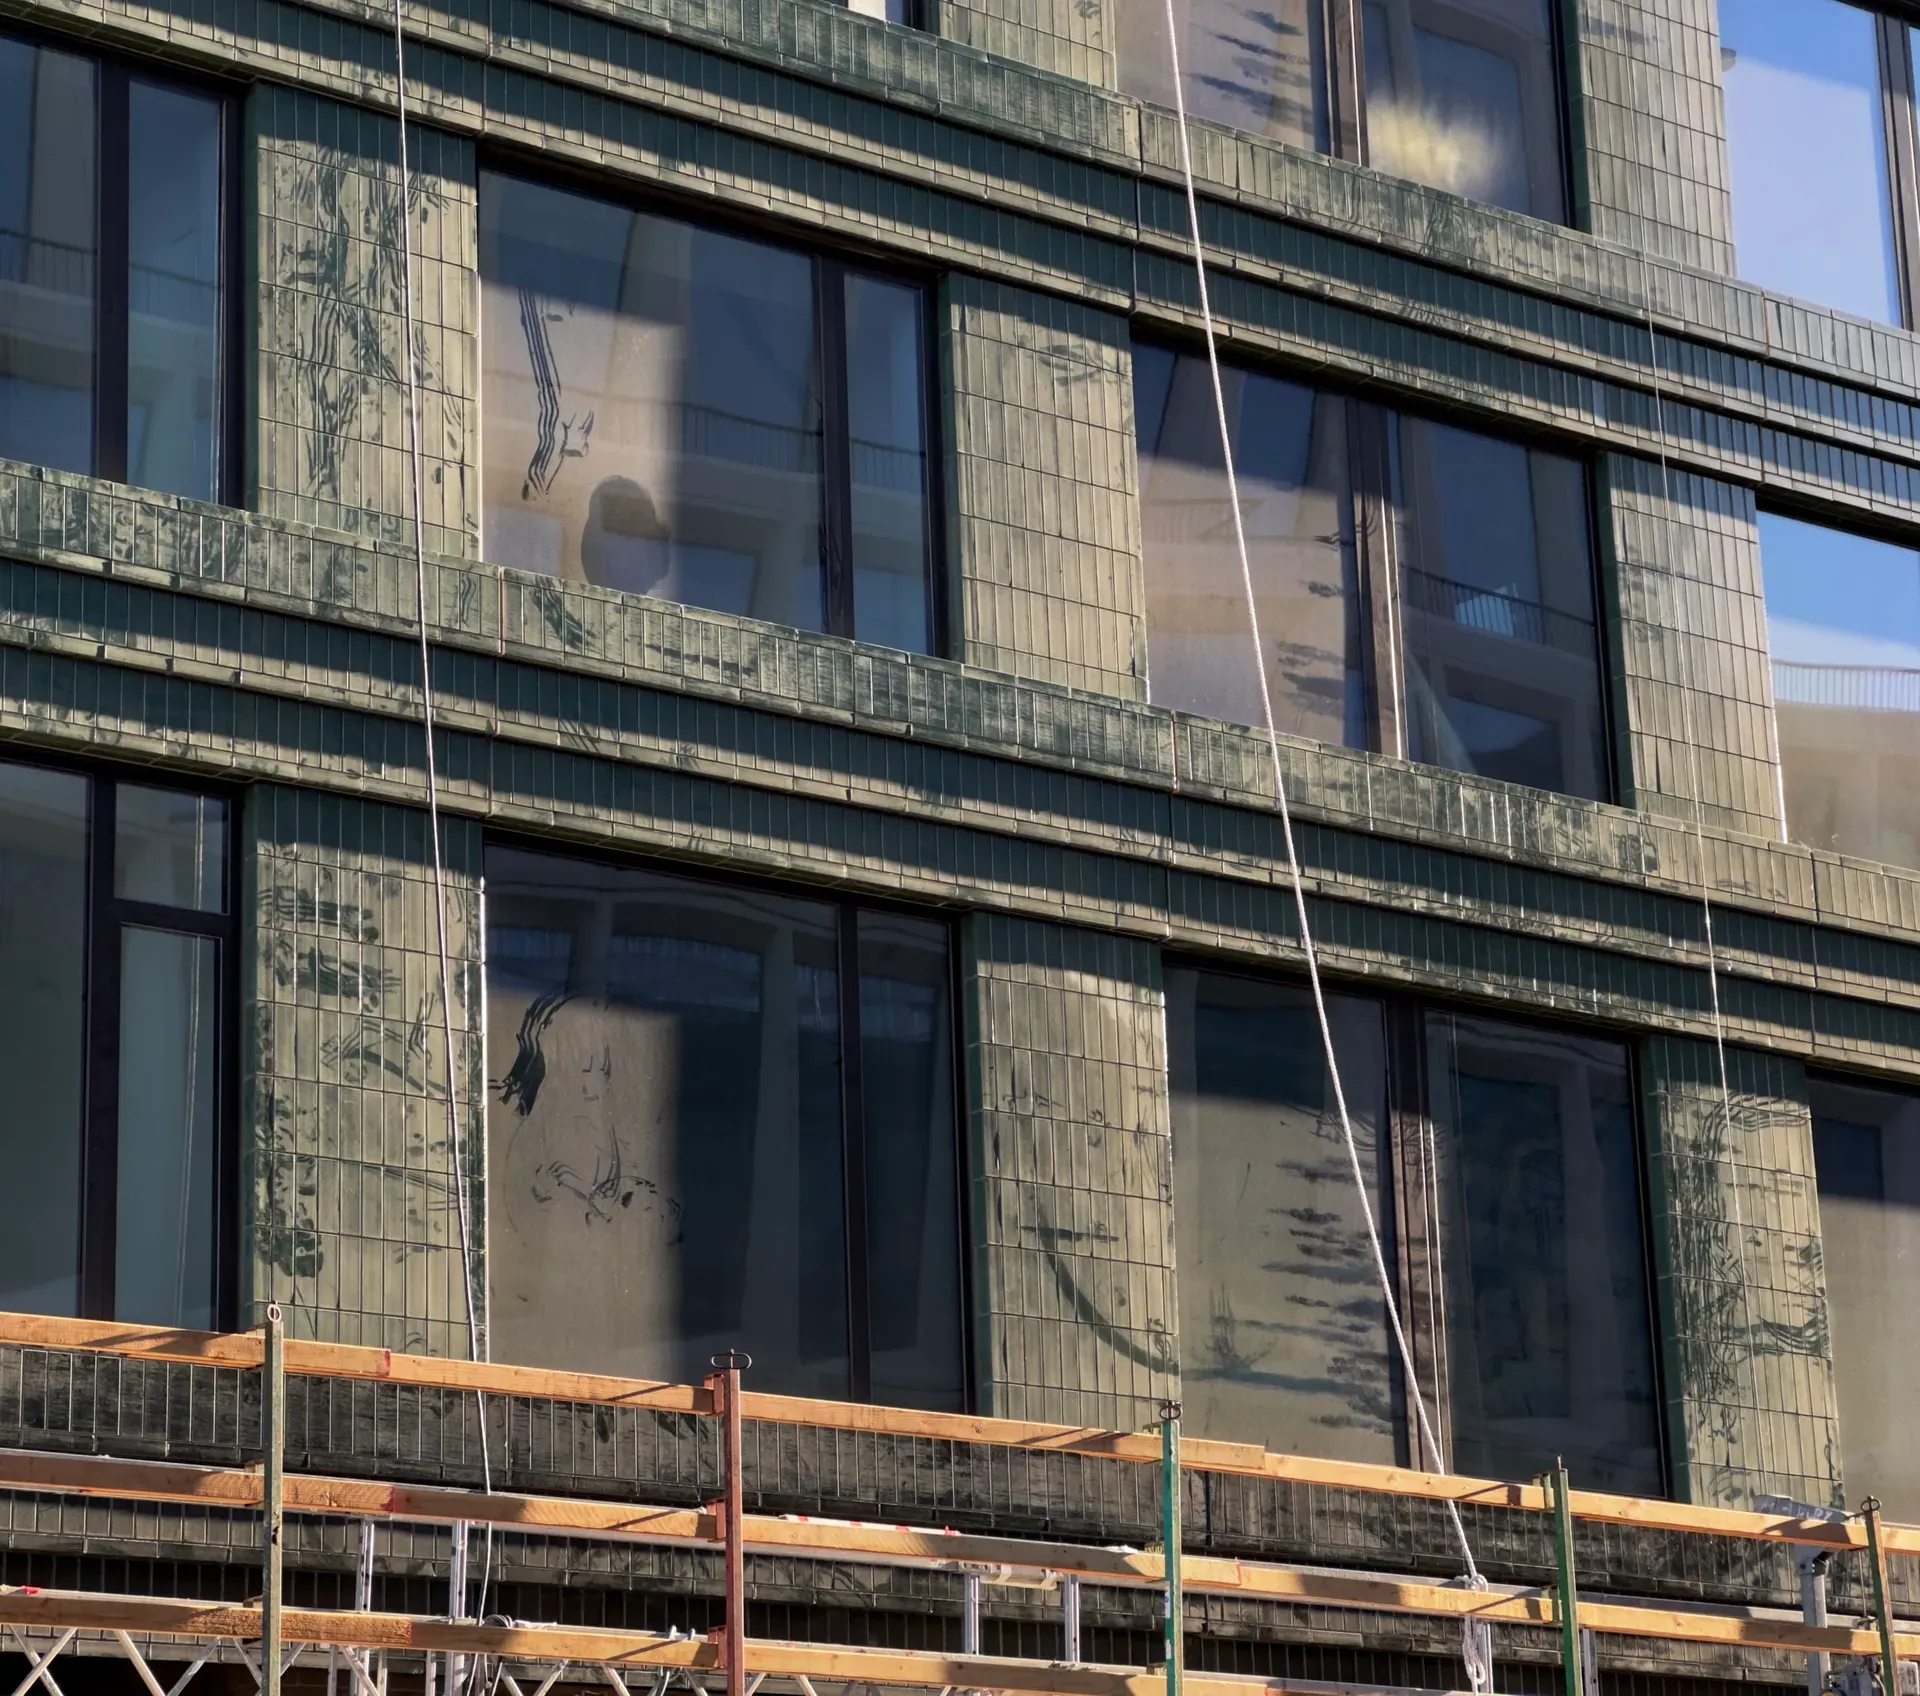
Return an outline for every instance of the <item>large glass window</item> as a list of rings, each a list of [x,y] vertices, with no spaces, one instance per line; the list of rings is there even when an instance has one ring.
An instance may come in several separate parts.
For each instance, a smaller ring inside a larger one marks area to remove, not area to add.
[[[192,792],[92,777],[72,771],[0,761],[0,1069],[11,1081],[10,1111],[0,1123],[0,1142],[16,1193],[34,1197],[0,1238],[0,1308],[211,1329],[227,1314],[230,1236],[221,1180],[232,1168],[224,1081],[233,1070],[228,967],[233,943],[225,802]]]
[[[1403,415],[1263,374],[1222,369],[1270,699],[1280,731],[1599,800],[1610,794],[1602,666],[1585,472],[1577,460],[1472,431]],[[1158,704],[1242,724],[1260,722],[1261,703],[1210,376],[1204,359],[1136,343],[1134,369],[1147,598],[1149,697]]]
[[[1899,108],[1898,127],[1910,130],[1912,72],[1906,25],[1836,0],[1719,0],[1719,19],[1736,265],[1739,276],[1779,292],[1883,322],[1911,321],[1905,306],[1907,261],[1898,238],[1895,207],[1913,205],[1911,146],[1890,145],[1889,118]]]
[[[1790,837],[1813,847],[1920,868],[1920,551],[1762,512],[1759,532],[1786,824]]]
[[[1845,1485],[1850,1502],[1869,1492],[1881,1498],[1890,1517],[1911,1522],[1920,1519],[1920,1453],[1912,1439],[1913,1409],[1920,1404],[1920,1099],[1901,1093],[1815,1079],[1810,1084],[1824,1270],[1829,1310]]]
[[[923,290],[812,255],[519,179],[483,172],[480,193],[484,363],[484,553],[496,563],[926,653],[935,641],[926,395],[926,312]]]
[[[1583,470],[1574,460],[1432,421],[1401,417],[1393,434],[1393,504],[1398,534],[1406,752],[1412,759],[1592,799],[1607,795],[1599,636],[1589,540],[1588,498]]]
[[[1626,1049],[1614,1041],[1337,995],[1328,1009],[1368,1190],[1445,1460],[1456,1470],[1503,1478],[1529,1478],[1564,1454],[1577,1481],[1590,1488],[1657,1494],[1663,1478],[1636,1137]],[[1433,1462],[1406,1418],[1404,1388],[1309,995],[1301,987],[1180,969],[1169,974],[1168,997],[1183,1382],[1189,1419],[1205,1435],[1341,1459]]]
[[[938,923],[779,893],[501,847],[487,854],[490,1238],[493,1346],[505,1360],[684,1381],[702,1377],[716,1351],[742,1347],[754,1357],[752,1383],[766,1390],[954,1409],[963,1405],[957,1158],[947,929]]]
[[[131,73],[123,66],[0,35],[0,455],[207,500],[219,498],[230,481],[224,448],[223,276],[230,235],[222,212],[226,103],[206,93]]]
[[[1190,114],[1316,151],[1329,152],[1477,200],[1557,222],[1566,219],[1565,148],[1555,29],[1548,0],[1175,0],[1184,97]],[[1174,103],[1165,11],[1159,0],[1120,0],[1117,56],[1123,89],[1165,107]]]
[[[1276,724],[1285,732],[1339,744],[1362,746],[1368,741],[1362,616],[1349,489],[1346,406],[1342,399],[1297,384],[1238,370],[1222,370],[1241,506]],[[1148,610],[1150,695],[1156,703],[1241,724],[1261,720],[1259,685],[1250,656],[1246,600],[1207,361],[1140,344],[1135,350],[1134,378]]]

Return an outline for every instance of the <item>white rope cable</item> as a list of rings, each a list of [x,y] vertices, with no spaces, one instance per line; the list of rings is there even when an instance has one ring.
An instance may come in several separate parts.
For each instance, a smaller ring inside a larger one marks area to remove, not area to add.
[[[449,1149],[470,1350],[475,1361],[487,1358],[487,1343],[479,1317],[472,1244],[466,1144],[461,1132],[453,1022],[452,976],[447,935],[447,887],[441,834],[424,529],[423,475],[411,244],[412,186],[408,145],[408,121],[402,1],[394,0],[393,18],[397,111],[402,301],[418,635],[426,784],[434,900],[435,936],[442,1015]],[[493,1486],[484,1392],[475,1392],[484,1491],[491,1495]],[[491,1529],[486,1534],[479,1611],[483,1616],[491,1571]],[[465,1597],[450,1597],[455,1614],[464,1614]]]
[[[1174,0],[1164,0],[1184,183],[1200,308],[1233,523],[1254,650],[1254,661],[1294,904],[1329,1078],[1377,1277],[1402,1367],[1406,1390],[1425,1449],[1443,1474],[1449,1467],[1431,1423],[1393,1287],[1366,1182],[1334,1044],[1288,802],[1239,495],[1205,266],[1180,61]],[[1468,1581],[1476,1588],[1484,1586],[1456,1501],[1445,1503],[1466,1565]]]

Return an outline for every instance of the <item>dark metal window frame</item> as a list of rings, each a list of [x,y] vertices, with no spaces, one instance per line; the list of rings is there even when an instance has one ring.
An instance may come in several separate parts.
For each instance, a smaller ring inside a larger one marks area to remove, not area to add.
[[[1452,1453],[1452,1409],[1447,1391],[1446,1328],[1441,1302],[1440,1244],[1432,1238],[1430,1222],[1437,1219],[1437,1174],[1427,1156],[1436,1143],[1426,1051],[1429,1016],[1473,1017],[1552,1034],[1621,1043],[1626,1052],[1635,1168],[1662,1491],[1671,1494],[1678,1469],[1664,1387],[1670,1375],[1669,1342],[1659,1309],[1652,1198],[1639,1054],[1630,1033],[1603,1026],[1544,1019],[1528,1011],[1391,992],[1365,982],[1330,982],[1327,992],[1366,1000],[1381,1009],[1386,1067],[1386,1122],[1381,1128],[1378,1227],[1414,1365],[1442,1451]],[[1390,1339],[1388,1369],[1396,1428],[1397,1464],[1443,1470],[1443,1459],[1429,1451],[1411,1415],[1403,1366]],[[1264,973],[1200,954],[1171,953],[1166,967],[1304,990],[1307,980],[1290,973]]]
[[[1616,745],[1615,678],[1618,639],[1606,595],[1606,557],[1600,527],[1599,468],[1590,450],[1522,432],[1489,428],[1481,416],[1417,405],[1406,406],[1325,383],[1321,373],[1223,359],[1222,365],[1340,397],[1346,408],[1348,487],[1346,492],[1360,598],[1361,660],[1367,736],[1365,750],[1411,761],[1406,734],[1404,624],[1396,516],[1390,470],[1391,436],[1402,416],[1430,420],[1524,447],[1555,454],[1581,466],[1585,497],[1585,524],[1600,722],[1602,802],[1615,802],[1621,791],[1622,754]],[[1133,341],[1184,357],[1206,358],[1204,349],[1173,338],[1136,335]]]
[[[241,348],[247,320],[242,301],[245,271],[241,241],[238,190],[244,143],[241,106],[231,86],[181,71],[170,65],[104,50],[95,43],[10,18],[0,28],[0,35],[89,61],[95,69],[95,286],[92,476],[111,482],[127,482],[130,330],[130,89],[135,79],[216,100],[220,104],[219,241],[220,308],[215,449],[218,457],[212,498],[227,505],[240,503],[244,437]]]
[[[841,896],[813,885],[660,860],[651,856],[598,853],[537,837],[489,832],[485,845],[609,866],[656,871],[725,887],[812,902],[833,909],[835,926],[843,1178],[843,1246],[846,1289],[850,1402],[869,1402],[872,1396],[871,1293],[867,1223],[867,1132],[862,1080],[859,944],[859,920],[861,913],[889,913],[940,926],[946,933],[955,1192],[954,1245],[959,1296],[960,1372],[966,1411],[977,1407],[972,1264],[967,1245],[972,1241],[967,1156],[969,1125],[963,1091],[964,1033],[960,999],[959,933],[951,914],[938,908],[879,898]]]
[[[218,944],[218,1021],[214,1035],[215,1117],[213,1222],[213,1307],[216,1328],[232,1329],[238,1312],[239,1178],[239,873],[237,847],[240,792],[228,786],[154,770],[78,760],[10,746],[0,752],[0,761],[73,775],[87,781],[87,866],[81,1176],[81,1262],[79,1268],[79,1317],[113,1320],[116,1282],[120,1003],[122,933],[132,927],[209,938]],[[114,889],[118,786],[124,783],[197,795],[224,802],[227,813],[221,912],[212,913],[120,898]]]
[[[846,279],[854,274],[917,290],[920,297],[921,428],[924,447],[924,582],[928,654],[945,655],[950,634],[944,528],[944,455],[936,314],[940,294],[937,275],[866,255],[848,247],[798,240],[792,226],[668,194],[655,193],[538,156],[492,146],[482,151],[478,170],[591,198],[635,212],[672,219],[775,247],[808,258],[812,266],[815,309],[814,354],[819,375],[822,442],[821,533],[824,633],[856,641],[851,528],[852,496],[846,345]],[[483,381],[482,417],[487,404]]]

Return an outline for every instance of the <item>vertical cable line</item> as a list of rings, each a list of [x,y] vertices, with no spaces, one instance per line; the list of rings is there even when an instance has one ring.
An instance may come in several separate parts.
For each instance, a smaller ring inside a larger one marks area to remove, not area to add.
[[[1174,0],[1166,0],[1165,8],[1185,192],[1201,316],[1244,593],[1252,637],[1256,673],[1294,904],[1327,1068],[1377,1278],[1395,1340],[1408,1395],[1426,1451],[1443,1474],[1449,1468],[1430,1419],[1387,1266],[1376,1217],[1370,1201],[1332,1035],[1285,784],[1240,502],[1205,266],[1179,54]],[[1465,1562],[1467,1582],[1475,1589],[1484,1588],[1457,1502],[1450,1499],[1445,1504]],[[1476,1690],[1484,1687],[1470,1654],[1467,1668]]]
[[[408,144],[408,117],[404,47],[403,0],[394,0],[393,19],[397,113],[402,304],[418,636],[426,785],[434,899],[435,937],[442,1016],[449,1148],[471,1356],[476,1360],[487,1359],[487,1342],[479,1319],[471,1236],[471,1214],[465,1140],[461,1133],[453,1023],[452,977],[447,936],[447,888],[441,834],[423,508],[423,458],[421,445],[411,231],[412,185]],[[475,1392],[483,1489],[491,1495],[492,1479],[484,1392]],[[484,1616],[492,1553],[489,1529],[480,1588],[480,1614]],[[465,1596],[450,1597],[450,1613],[464,1614]]]

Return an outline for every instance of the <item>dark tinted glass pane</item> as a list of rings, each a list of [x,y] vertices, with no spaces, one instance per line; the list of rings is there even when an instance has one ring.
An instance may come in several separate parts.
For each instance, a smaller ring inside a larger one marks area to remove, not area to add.
[[[1770,289],[1885,322],[1900,321],[1875,21],[1869,12],[1829,0],[1720,0],[1718,10],[1737,275]]]
[[[1204,1436],[1335,1458],[1392,1463],[1396,1457],[1396,1385],[1386,1316],[1310,998],[1303,989],[1180,970],[1169,975],[1168,994],[1183,1396],[1187,1420]],[[1385,1103],[1385,1060],[1380,1008],[1371,1002],[1335,996],[1328,1007],[1370,1195],[1378,1217]]]
[[[861,1074],[866,1127],[872,1395],[878,1403],[959,1411],[964,1405],[950,974],[946,926],[883,914],[859,915]]]
[[[189,497],[212,500],[217,495],[220,352],[220,218],[221,108],[215,100],[134,80],[130,87],[129,240],[130,271],[128,460],[129,482]]]
[[[1810,846],[1920,868],[1920,553],[1896,545],[1762,513],[1759,532],[1787,829],[1793,838]]]
[[[859,639],[915,653],[929,649],[928,534],[924,380],[923,297],[919,289],[852,274],[846,278],[846,327],[854,630]]]
[[[1314,151],[1330,152],[1329,105],[1323,9],[1318,0],[1174,0],[1186,107],[1190,116],[1232,126]],[[1175,105],[1165,7],[1161,0],[1118,0],[1118,61],[1120,85],[1126,92],[1167,107]]]
[[[1498,1478],[1529,1479],[1564,1456],[1576,1485],[1601,1490],[1657,1495],[1662,1487],[1645,1254],[1627,1055],[1623,1045],[1467,1018],[1428,1016],[1428,1070],[1437,1157],[1453,1470]]]
[[[224,911],[226,864],[226,806],[224,801],[190,793],[122,783],[116,789],[115,895],[125,899],[210,912]]]
[[[812,263],[804,255],[530,183],[483,173],[480,196],[484,340],[484,547],[492,562],[818,630],[824,621],[820,547],[820,411],[816,376]]]
[[[1400,418],[1395,435],[1396,509],[1399,515],[1408,754],[1423,762],[1580,796],[1604,800],[1607,791],[1599,643],[1588,540],[1585,476],[1576,461],[1425,420]]]
[[[0,1076],[7,1080],[7,1111],[0,1115],[0,1150],[11,1194],[32,1198],[32,1206],[15,1207],[0,1240],[0,1305],[13,1310],[71,1315],[77,1310],[80,1227],[81,1130],[85,984],[87,784],[77,776],[0,763]]]
[[[494,1348],[501,1359],[682,1381],[702,1377],[714,1352],[736,1346],[753,1354],[753,1384],[769,1391],[845,1396],[847,1374],[835,911],[827,906],[646,871],[496,849],[487,859],[490,1232]]]
[[[217,1103],[218,945],[211,939],[129,927],[122,932],[117,1187],[116,1318],[128,1322],[212,1328],[214,1283],[215,1132]]]
[[[1546,0],[1364,0],[1363,11],[1368,161],[1374,168],[1554,222],[1565,218],[1560,112],[1552,26]]]
[[[1340,398],[1268,377],[1227,369],[1222,374],[1269,687],[1280,731],[1349,747],[1366,742],[1361,616],[1348,487],[1345,403]],[[1242,724],[1258,724],[1263,717],[1210,373],[1205,360],[1136,345],[1134,370],[1148,613],[1149,697],[1157,704]]]
[[[77,472],[90,472],[93,461],[93,415],[95,276],[95,79],[91,64],[69,55],[0,37],[0,455]]]
[[[1869,1491],[1881,1498],[1889,1517],[1911,1523],[1920,1519],[1920,1450],[1913,1441],[1913,1410],[1920,1405],[1920,1101],[1907,1095],[1814,1081],[1810,1085],[1826,1290],[1832,1337],[1846,1499],[1853,1502]]]

